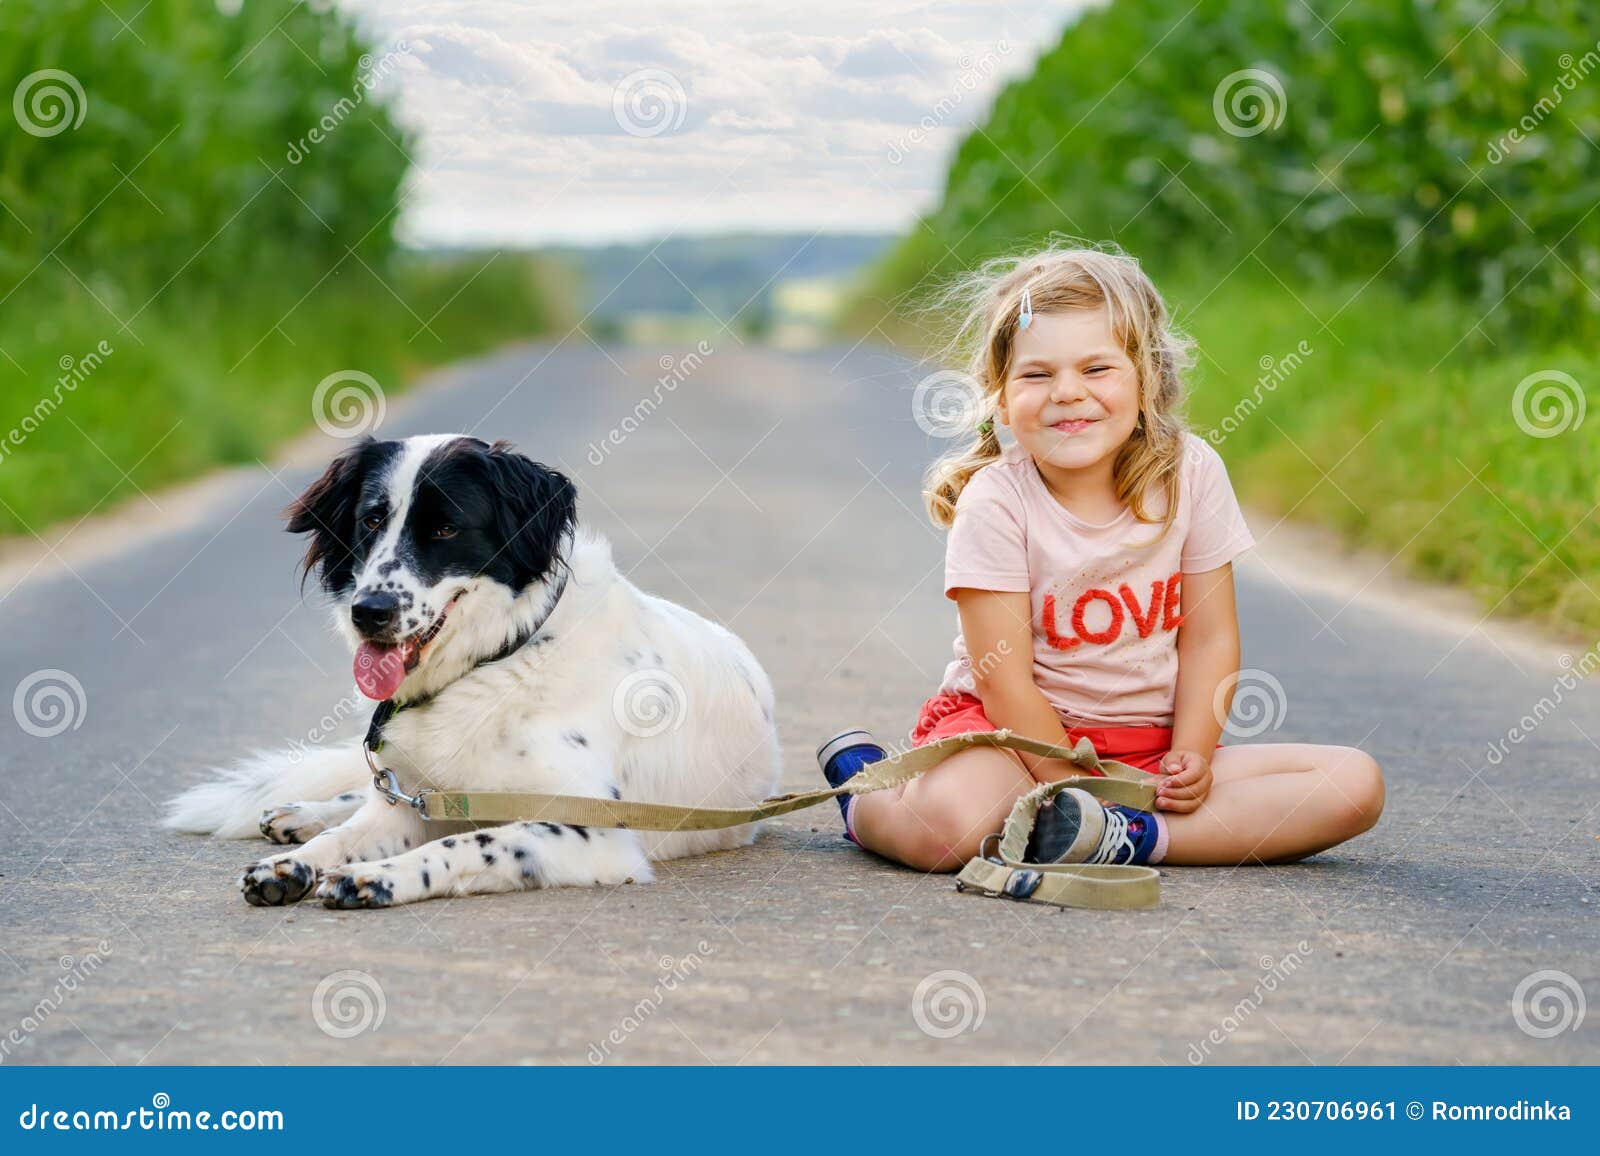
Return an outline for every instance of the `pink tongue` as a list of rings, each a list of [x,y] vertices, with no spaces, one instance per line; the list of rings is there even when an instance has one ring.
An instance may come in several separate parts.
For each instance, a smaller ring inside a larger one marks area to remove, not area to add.
[[[404,680],[406,672],[401,647],[365,641],[357,648],[354,660],[353,673],[358,689],[369,698],[380,701],[391,698]]]

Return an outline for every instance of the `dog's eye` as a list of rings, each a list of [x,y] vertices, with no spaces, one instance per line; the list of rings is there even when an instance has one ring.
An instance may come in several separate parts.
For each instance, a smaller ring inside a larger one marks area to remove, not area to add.
[[[383,515],[376,513],[365,515],[362,520],[362,524],[368,531],[376,531],[383,525]]]
[[[435,530],[433,536],[437,539],[449,539],[455,537],[458,531],[454,525],[447,523],[439,525]]]

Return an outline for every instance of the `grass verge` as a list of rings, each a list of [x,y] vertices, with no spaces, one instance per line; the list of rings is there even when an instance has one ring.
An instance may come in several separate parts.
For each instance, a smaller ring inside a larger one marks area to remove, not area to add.
[[[0,312],[0,535],[36,533],[51,524],[101,511],[127,496],[194,476],[211,467],[254,461],[313,424],[315,388],[329,375],[352,370],[371,376],[387,397],[402,390],[421,370],[553,329],[563,309],[543,266],[524,257],[479,255],[447,261],[403,254],[379,275],[359,261],[343,261],[332,273],[247,268],[231,284],[187,288],[180,284],[145,305],[151,294],[122,291],[115,284],[84,284],[41,268]],[[339,403],[329,390],[321,407],[325,417]]]

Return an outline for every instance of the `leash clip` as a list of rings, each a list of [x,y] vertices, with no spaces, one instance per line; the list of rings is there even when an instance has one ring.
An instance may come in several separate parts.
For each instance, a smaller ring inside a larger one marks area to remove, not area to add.
[[[371,748],[366,748],[365,753],[367,762],[372,772],[374,787],[390,805],[405,804],[413,808],[422,816],[426,817],[426,797],[430,792],[425,789],[420,791],[414,796],[404,793],[393,770],[377,767]]]
[[[374,785],[390,805],[403,803],[413,808],[422,816],[426,818],[426,797],[430,792],[424,789],[414,796],[405,794],[400,788],[396,777],[392,770],[384,769],[374,779]]]
[[[1011,866],[998,851],[990,852],[990,846],[999,844],[1001,833],[990,833],[981,841],[979,851],[980,858],[987,862],[1007,869],[1008,873],[999,890],[985,892],[997,897],[1023,901],[1032,896],[1042,883],[1043,873],[1035,870]],[[965,886],[958,880],[957,890],[965,890]]]

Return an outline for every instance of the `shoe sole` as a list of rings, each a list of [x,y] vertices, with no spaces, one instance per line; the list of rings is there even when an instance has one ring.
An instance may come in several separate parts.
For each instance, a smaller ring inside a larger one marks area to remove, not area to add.
[[[818,766],[825,769],[829,762],[841,751],[853,746],[866,745],[881,746],[869,732],[861,729],[853,729],[841,733],[825,741],[817,748],[816,757]]]
[[[1071,864],[1085,862],[1101,841],[1105,828],[1105,811],[1098,801],[1086,791],[1076,788],[1066,788],[1054,796],[1035,819],[1034,831],[1029,837],[1030,850],[1039,836],[1040,820],[1044,819],[1047,826],[1059,828],[1052,832],[1057,842],[1065,841],[1067,845],[1050,858],[1041,854],[1031,861]],[[1066,813],[1067,808],[1073,808],[1073,814]],[[1073,833],[1069,839],[1066,833],[1069,829]],[[1046,817],[1053,812],[1053,818]]]

